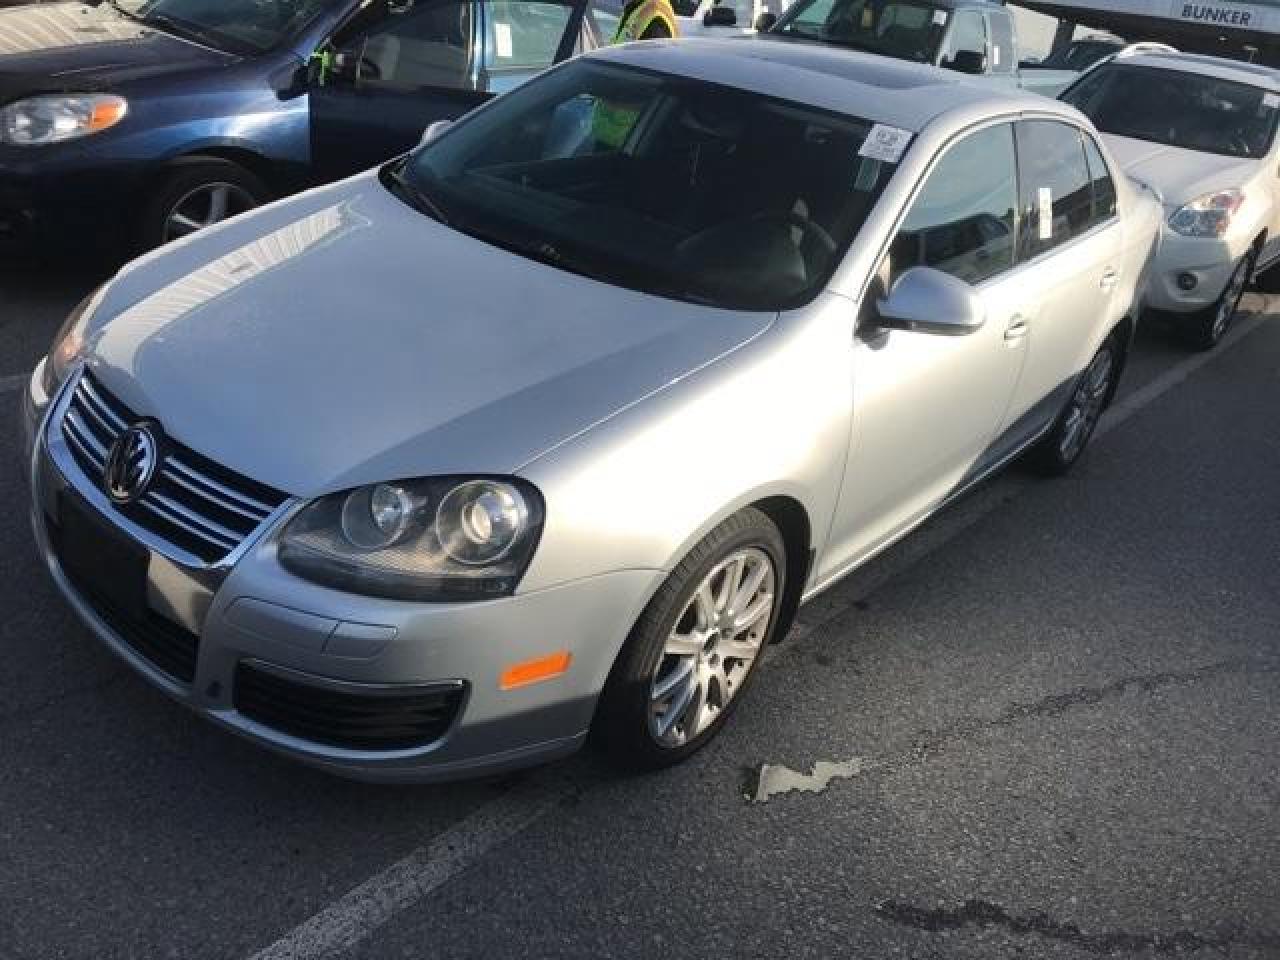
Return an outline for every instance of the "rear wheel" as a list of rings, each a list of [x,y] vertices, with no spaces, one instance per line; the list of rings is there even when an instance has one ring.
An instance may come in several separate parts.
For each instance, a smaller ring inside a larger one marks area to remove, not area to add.
[[[698,750],[718,733],[739,701],[776,626],[785,582],[785,546],[776,525],[760,511],[749,508],[725,521],[696,546],[665,581],[633,629],[606,683],[593,729],[593,738],[620,765],[634,769],[656,769],[677,763]]]
[[[211,158],[194,158],[175,162],[162,178],[143,216],[140,240],[143,249],[150,249],[175,240],[254,208],[270,199],[269,190],[258,177],[234,162]]]
[[[1069,400],[1050,430],[1032,449],[1028,456],[1028,463],[1042,473],[1049,475],[1064,475],[1079,459],[1085,450],[1114,391],[1120,358],[1115,338],[1111,337],[1100,348],[1076,382]]]
[[[1193,317],[1188,332],[1189,343],[1197,350],[1209,350],[1217,346],[1233,326],[1236,315],[1250,278],[1256,257],[1252,252],[1242,257],[1237,264],[1221,296],[1214,305]]]

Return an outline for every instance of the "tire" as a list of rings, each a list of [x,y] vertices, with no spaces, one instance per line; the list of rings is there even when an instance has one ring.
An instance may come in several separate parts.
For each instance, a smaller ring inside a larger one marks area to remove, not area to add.
[[[139,244],[143,251],[154,248],[271,200],[270,190],[257,176],[236,163],[214,158],[187,158],[175,162],[165,169],[146,206],[139,227]]]
[[[739,704],[775,631],[786,583],[786,547],[778,528],[764,513],[751,507],[726,520],[695,546],[665,580],[633,628],[611,672],[600,700],[592,730],[592,741],[616,766],[635,771],[656,770],[679,763],[700,749],[716,735]],[[704,629],[699,610],[709,610],[712,623],[728,623],[721,601],[728,576],[734,575],[743,595],[766,562],[769,567],[756,590],[740,603],[739,620],[757,610],[750,627],[735,634],[736,625],[720,631]],[[732,651],[753,651],[749,661],[728,655]]]
[[[1231,329],[1252,273],[1256,253],[1250,252],[1238,261],[1223,292],[1213,306],[1190,317],[1186,333],[1189,345],[1195,350],[1206,351],[1215,348]]]
[[[1059,476],[1068,472],[1080,458],[1089,444],[1101,416],[1115,392],[1122,357],[1117,338],[1113,334],[1102,345],[1073,385],[1071,394],[1050,430],[1029,452],[1026,461],[1035,471],[1048,476]]]

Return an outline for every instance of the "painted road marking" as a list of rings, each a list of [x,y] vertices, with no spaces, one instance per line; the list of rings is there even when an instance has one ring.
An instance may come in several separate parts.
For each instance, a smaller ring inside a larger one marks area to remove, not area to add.
[[[253,955],[252,960],[315,960],[332,957],[367,939],[377,930],[537,822],[582,789],[564,777],[563,770],[553,767],[536,773],[496,799],[484,805],[433,840],[360,885],[268,947]],[[941,513],[935,523],[903,541],[885,556],[903,556],[872,576],[876,587],[939,549],[978,520],[1013,500],[1030,482],[1003,478]],[[1107,434],[1231,348],[1261,326],[1265,318],[1256,315],[1243,322],[1214,351],[1189,357],[1115,405],[1099,429],[1098,436]],[[865,579],[859,584],[857,570],[846,581],[856,583],[852,590],[834,588],[812,602],[822,607],[822,616],[805,618],[788,643],[769,652],[796,649],[799,641],[845,610],[869,590]],[[865,770],[865,761],[858,757],[859,770],[814,770],[819,779],[829,771],[835,779]],[[766,667],[773,658],[767,654],[760,666]],[[810,782],[805,775],[799,775],[806,787]]]
[[[255,954],[251,960],[299,960],[328,957],[359,944],[387,922],[481,860],[490,850],[511,839],[578,791],[575,786],[553,770],[532,775],[418,849],[360,885],[274,943]]]

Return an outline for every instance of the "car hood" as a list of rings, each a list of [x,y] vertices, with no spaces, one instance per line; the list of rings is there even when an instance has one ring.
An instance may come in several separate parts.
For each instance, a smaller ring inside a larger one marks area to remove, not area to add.
[[[1154,189],[1166,207],[1177,208],[1212,191],[1243,186],[1253,175],[1257,161],[1222,156],[1113,135],[1103,135],[1113,156],[1130,177]]]
[[[130,80],[184,72],[194,67],[211,66],[234,59],[231,55],[220,53],[145,26],[120,15],[109,4],[54,3],[0,9],[0,103],[34,93],[109,89]]]
[[[411,209],[366,174],[228,222],[136,261],[110,284],[88,330],[87,362],[104,385],[138,415],[156,417],[169,435],[230,468],[295,495],[310,496],[387,479],[461,473],[511,474],[543,452],[737,348],[766,329],[775,315],[718,310],[628,291],[543,265],[458,233]]]

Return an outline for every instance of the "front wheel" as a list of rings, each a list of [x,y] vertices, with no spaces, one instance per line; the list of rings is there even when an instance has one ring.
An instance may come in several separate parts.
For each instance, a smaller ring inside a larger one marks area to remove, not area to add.
[[[1103,344],[1075,383],[1070,398],[1050,430],[1032,449],[1028,456],[1028,463],[1040,472],[1049,475],[1064,475],[1079,459],[1085,450],[1114,391],[1120,360],[1115,338],[1111,337]]]
[[[1221,296],[1214,305],[1193,317],[1188,333],[1189,342],[1195,350],[1210,350],[1217,346],[1231,329],[1250,278],[1255,261],[1255,255],[1251,253],[1240,258]]]
[[[681,761],[709,742],[723,726],[740,699],[777,624],[786,575],[785,546],[776,525],[763,513],[750,507],[725,521],[700,542],[663,583],[632,631],[606,683],[593,728],[593,738],[617,764],[633,769],[658,769]]]
[[[260,179],[236,163],[214,158],[189,158],[174,162],[160,180],[142,218],[139,241],[143,249],[150,249],[181,238],[261,205],[270,199],[269,191]]]

